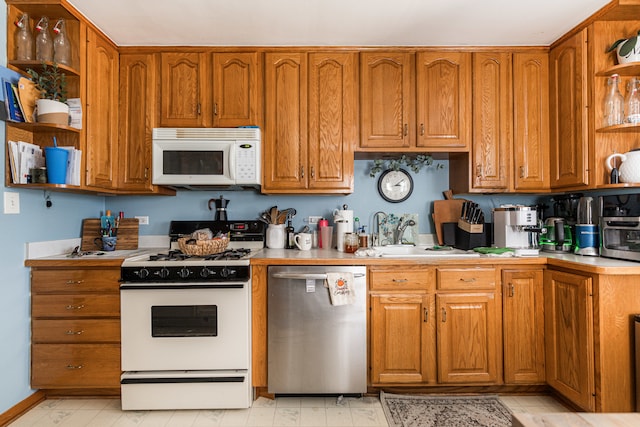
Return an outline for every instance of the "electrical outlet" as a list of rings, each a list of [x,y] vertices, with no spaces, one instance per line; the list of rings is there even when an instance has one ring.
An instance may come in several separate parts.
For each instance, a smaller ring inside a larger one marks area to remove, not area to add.
[[[310,224],[317,224],[320,219],[322,219],[322,217],[320,216],[310,216],[306,218],[305,221],[306,222]]]
[[[13,192],[4,192],[4,214],[20,214],[20,206],[19,193]]]
[[[139,225],[149,225],[149,216],[135,216],[139,221]]]

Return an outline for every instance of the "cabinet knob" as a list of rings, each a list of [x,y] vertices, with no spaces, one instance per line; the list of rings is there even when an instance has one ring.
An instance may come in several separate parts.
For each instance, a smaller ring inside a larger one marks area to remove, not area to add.
[[[395,279],[395,278],[391,280],[395,283],[403,283],[408,282],[408,279],[404,278],[405,279]]]
[[[408,124],[404,124],[403,134],[404,136],[408,136]]]
[[[310,171],[311,173],[311,178],[314,179],[315,179],[315,171],[313,166],[312,166]]]
[[[421,123],[420,126],[420,136],[424,136],[425,132],[425,128],[424,123]]]
[[[509,297],[514,297],[514,286],[511,282],[509,285]]]
[[[301,178],[304,178],[305,174],[304,173],[304,166],[301,166]]]
[[[524,166],[520,166],[520,178],[525,178],[525,168]]]
[[[78,370],[83,368],[83,365],[72,365],[70,364],[66,366],[67,369],[72,370]]]
[[[482,165],[477,165],[476,168],[476,176],[478,177],[482,177],[483,171]]]
[[[64,333],[67,335],[80,335],[84,333],[84,331],[83,330],[77,331],[69,330]]]
[[[199,103],[198,102],[196,110],[197,114],[197,115],[201,115],[201,104]]]
[[[446,309],[444,308],[441,309],[442,315],[442,322],[445,323],[446,321]]]
[[[82,305],[73,306],[75,305],[67,305],[65,308],[68,310],[79,310],[84,308],[85,307],[84,304],[80,304]]]
[[[218,104],[216,101],[214,104],[214,115],[216,115],[217,117],[218,113]]]
[[[81,280],[67,280],[65,283],[69,285],[81,284],[85,281]]]
[[[428,322],[428,308],[424,308],[423,311],[424,315],[424,319],[423,322],[426,323]]]

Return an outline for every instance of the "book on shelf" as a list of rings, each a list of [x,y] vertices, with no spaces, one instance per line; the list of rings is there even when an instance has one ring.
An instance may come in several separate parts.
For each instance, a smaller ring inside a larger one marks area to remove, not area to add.
[[[9,106],[7,102],[6,95],[6,88],[4,82],[8,82],[11,84],[17,84],[22,76],[21,74],[6,67],[0,65],[0,81],[3,82],[2,88],[0,90],[0,102],[4,104],[5,108],[0,108],[0,120],[10,120],[9,113]],[[10,92],[13,93],[12,89]]]
[[[31,169],[45,166],[45,161],[42,148],[37,145],[22,141],[14,141],[8,140],[7,142],[9,146],[9,161],[11,169],[12,182],[19,184],[27,184]]]
[[[8,81],[3,79],[4,92],[5,100],[5,105],[7,112],[7,120],[15,122],[24,122],[25,120],[19,102],[17,94],[17,87],[14,91],[14,84]]]

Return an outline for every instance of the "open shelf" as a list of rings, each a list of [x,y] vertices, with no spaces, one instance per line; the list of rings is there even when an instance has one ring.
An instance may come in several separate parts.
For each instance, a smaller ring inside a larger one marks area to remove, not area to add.
[[[610,126],[596,129],[596,132],[603,133],[626,132],[636,132],[640,131],[640,124],[625,123],[625,124]]]
[[[617,65],[607,69],[600,71],[595,75],[604,77],[614,75],[612,74],[617,74],[621,76],[640,76],[640,62],[634,62],[630,63]]]

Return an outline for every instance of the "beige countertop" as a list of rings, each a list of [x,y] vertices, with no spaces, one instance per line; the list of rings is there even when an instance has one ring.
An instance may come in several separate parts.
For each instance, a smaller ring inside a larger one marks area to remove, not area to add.
[[[513,415],[513,427],[636,427],[640,425],[640,413],[597,413],[563,413],[533,414],[517,413]]]

